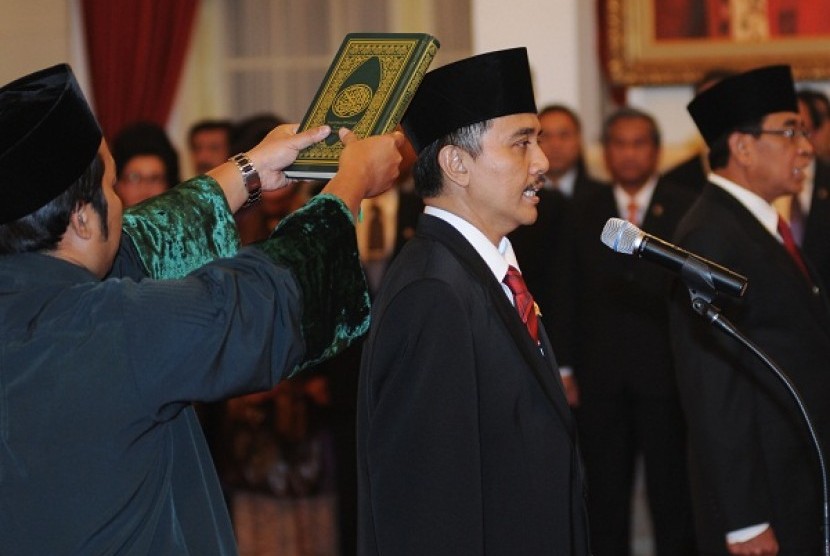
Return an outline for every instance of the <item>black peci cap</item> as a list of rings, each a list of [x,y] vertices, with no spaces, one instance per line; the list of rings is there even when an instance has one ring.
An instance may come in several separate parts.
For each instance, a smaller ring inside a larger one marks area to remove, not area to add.
[[[781,112],[799,112],[791,69],[786,64],[758,68],[732,77],[727,77],[698,95],[688,104],[687,108],[702,136],[709,146],[723,135],[772,113]]]
[[[417,152],[449,133],[468,125],[507,115],[523,113],[537,113],[526,47],[522,47],[482,54],[445,65],[426,74],[402,120],[404,131]]]
[[[81,176],[97,154],[102,137],[102,132],[69,66],[62,64],[30,74],[0,88],[0,224],[8,223],[34,212],[61,194]]]

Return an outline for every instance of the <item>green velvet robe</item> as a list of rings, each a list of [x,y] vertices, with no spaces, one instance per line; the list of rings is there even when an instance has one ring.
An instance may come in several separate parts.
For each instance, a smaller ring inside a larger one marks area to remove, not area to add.
[[[336,198],[321,196],[284,221],[267,242],[240,251],[232,217],[216,183],[202,176],[124,214],[123,241],[110,277],[100,282],[86,269],[43,254],[0,256],[0,536],[3,554],[236,554],[233,532],[215,473],[191,401],[211,401],[273,387],[280,379],[337,352],[367,330],[368,296],[359,264],[351,216]]]

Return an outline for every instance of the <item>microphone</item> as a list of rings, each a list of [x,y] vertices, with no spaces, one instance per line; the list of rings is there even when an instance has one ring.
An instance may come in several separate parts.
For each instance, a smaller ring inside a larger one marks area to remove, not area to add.
[[[743,296],[748,282],[747,278],[724,267],[646,233],[628,221],[618,218],[611,218],[606,222],[601,235],[602,242],[616,253],[633,254],[656,263],[673,272],[679,273],[685,278],[690,274],[696,278],[697,286],[702,279],[706,285],[716,291],[736,297]]]

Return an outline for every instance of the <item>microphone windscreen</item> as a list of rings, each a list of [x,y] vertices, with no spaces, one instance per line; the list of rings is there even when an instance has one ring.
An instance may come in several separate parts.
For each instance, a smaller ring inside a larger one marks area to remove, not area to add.
[[[642,237],[642,233],[640,229],[628,221],[620,218],[610,218],[606,223],[601,234],[601,241],[612,250],[619,253],[628,254],[633,254],[635,250],[640,244]]]

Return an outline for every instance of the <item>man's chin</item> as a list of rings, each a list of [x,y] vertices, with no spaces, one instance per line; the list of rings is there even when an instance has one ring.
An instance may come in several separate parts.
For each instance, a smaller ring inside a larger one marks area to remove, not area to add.
[[[521,222],[521,225],[526,226],[533,225],[536,221],[538,217],[538,210],[536,206],[537,205],[533,205],[528,212],[526,216],[525,215]]]

